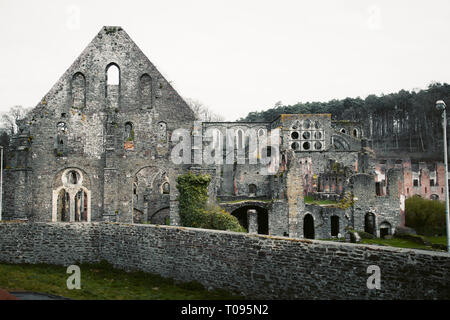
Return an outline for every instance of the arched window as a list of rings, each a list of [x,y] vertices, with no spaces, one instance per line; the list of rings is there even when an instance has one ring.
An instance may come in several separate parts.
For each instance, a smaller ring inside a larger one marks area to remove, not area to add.
[[[113,63],[108,66],[106,70],[106,81],[107,85],[119,85],[120,83],[120,72],[119,67],[115,64]]]
[[[126,122],[125,125],[125,133],[124,131],[125,137],[125,141],[133,141],[134,139],[134,135],[133,124],[130,122]]]
[[[307,214],[304,216],[303,223],[303,228],[304,238],[310,239],[314,239],[315,237],[314,219],[312,215],[311,214]]]
[[[68,172],[68,183],[71,185],[77,185],[79,180],[79,176],[80,176],[78,172],[74,170]]]
[[[249,195],[252,196],[256,196],[257,190],[257,188],[255,184],[249,184],[248,189],[249,187]]]
[[[303,129],[309,129],[311,126],[311,122],[308,118],[307,120],[303,121]]]
[[[165,182],[162,187],[162,193],[165,194],[170,194],[170,184],[167,182]]]
[[[221,147],[222,143],[222,135],[221,131],[217,129],[213,129],[213,143],[214,149],[217,149]],[[220,151],[219,149],[218,151]]]
[[[67,130],[67,127],[65,122],[58,122],[57,126],[58,134],[66,134]]]
[[[158,123],[158,137],[161,142],[166,142],[167,140],[167,124],[164,122],[162,121]]]
[[[358,131],[355,127],[353,130],[353,135],[354,137],[358,137]]]
[[[391,235],[391,224],[388,222],[384,221],[384,222],[380,224],[380,238],[383,238],[388,235]]]
[[[244,146],[245,141],[244,140],[244,134],[242,129],[237,129],[236,134],[236,141],[237,149],[242,149]]]
[[[258,137],[262,137],[265,136],[266,132],[266,130],[262,128],[261,127],[258,131]]]
[[[147,74],[143,74],[140,79],[139,88],[140,92],[139,93],[142,107],[147,108],[151,108],[152,98],[152,81],[151,77]]]
[[[376,228],[375,223],[375,215],[372,213],[366,213],[365,217],[364,230],[364,231],[373,235],[375,235]]]
[[[339,232],[339,217],[337,216],[331,216],[331,236],[338,236]]]
[[[80,109],[85,107],[85,101],[86,83],[84,75],[82,73],[78,72],[73,75],[71,84],[72,98],[72,107],[75,108]]]

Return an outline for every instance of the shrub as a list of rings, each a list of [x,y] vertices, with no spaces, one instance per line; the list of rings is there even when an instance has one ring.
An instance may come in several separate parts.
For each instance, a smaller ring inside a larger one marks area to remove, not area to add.
[[[209,217],[211,223],[210,227],[213,229],[222,230],[226,230],[238,232],[246,232],[246,229],[240,225],[238,219],[234,216],[227,212],[217,205],[209,205],[207,209],[207,213]]]
[[[410,227],[416,230],[418,234],[427,235],[444,235],[446,231],[445,216],[445,203],[440,201],[424,199],[418,196],[414,196],[406,200],[405,207],[405,211],[406,219],[405,223],[407,227]]]
[[[377,238],[372,234],[368,233],[364,231],[357,231],[357,232],[362,239],[372,239]]]
[[[202,174],[196,175],[189,171],[187,174],[182,175],[177,178],[177,188],[180,193],[178,200],[179,200],[180,217],[182,225],[188,227],[222,230],[227,230],[241,232],[247,232],[239,223],[238,219],[226,212],[217,205],[207,205],[208,197],[208,186],[211,179],[209,175],[204,175]]]

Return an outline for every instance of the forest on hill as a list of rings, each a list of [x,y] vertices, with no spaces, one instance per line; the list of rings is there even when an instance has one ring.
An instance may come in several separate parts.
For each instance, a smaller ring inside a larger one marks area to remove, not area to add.
[[[432,152],[442,147],[442,133],[441,114],[435,107],[436,100],[444,100],[450,109],[450,84],[433,82],[425,89],[418,91],[410,91],[402,90],[398,92],[379,96],[375,95],[369,95],[364,99],[358,98],[347,98],[340,100],[335,99],[327,102],[300,102],[293,105],[283,105],[279,102],[272,108],[258,112],[251,112],[244,118],[237,121],[271,121],[281,114],[310,113],[332,113],[332,120],[348,120],[360,122],[363,128],[365,137],[369,140],[371,145],[374,149],[388,151],[421,152]]]

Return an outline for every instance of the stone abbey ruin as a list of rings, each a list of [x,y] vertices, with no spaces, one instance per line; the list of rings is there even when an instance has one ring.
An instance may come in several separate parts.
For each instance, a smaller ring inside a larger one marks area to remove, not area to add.
[[[397,226],[404,224],[404,192],[402,170],[394,166],[384,170],[382,185],[375,153],[366,145],[363,128],[356,123],[331,120],[331,114],[284,114],[270,122],[195,122],[195,114],[121,27],[104,27],[53,87],[19,125],[19,133],[12,137],[11,149],[7,150],[4,178],[3,220],[26,220],[38,222],[117,222],[179,225],[176,177],[190,170],[210,174],[212,178],[208,196],[233,215],[252,233],[315,239],[343,236],[347,228],[366,231],[378,236],[392,234]],[[263,168],[271,165],[251,164],[247,161],[243,164],[174,164],[169,157],[175,144],[172,140],[173,130],[183,128],[192,132],[192,138],[202,135],[204,145],[220,142],[225,145],[226,129],[234,129],[236,142],[233,151],[245,150],[243,156],[248,160],[249,129],[257,133],[257,138],[268,136],[275,128],[280,130],[279,153],[280,165],[276,174],[262,174]],[[337,205],[318,205],[305,203],[305,195],[318,200],[335,199]],[[209,139],[204,134],[207,129],[214,129],[214,139]]]
[[[0,222],[0,262],[65,265],[105,261],[122,270],[139,270],[183,281],[198,281],[207,288],[221,288],[250,297],[268,299],[450,299],[450,261],[448,253],[355,244],[332,241],[310,240],[345,236],[348,229],[363,230],[378,236],[393,234],[397,227],[403,225],[405,196],[419,192],[422,184],[432,183],[414,170],[422,170],[436,181],[428,192],[438,192],[441,172],[426,171],[423,164],[412,166],[390,159],[381,164],[365,137],[365,129],[354,122],[332,121],[330,114],[284,114],[269,122],[199,122],[190,108],[120,27],[104,27],[43,99],[19,124],[19,133],[12,137],[5,154],[3,204],[3,218]],[[176,178],[190,171],[209,174],[208,197],[238,219],[249,233],[181,227]],[[223,148],[232,128],[234,147],[225,151],[238,161],[209,164],[195,161],[176,164],[171,156],[177,145],[174,132],[181,129],[187,132],[186,140],[202,140],[182,156],[194,160],[199,149],[215,145],[214,152]],[[249,161],[249,140],[263,141],[274,132],[279,132],[275,146],[262,144],[261,155],[271,160],[267,163]],[[374,290],[367,287],[368,267],[373,265],[381,267],[381,288]],[[275,174],[267,174],[274,166]],[[320,205],[305,199],[315,199]]]

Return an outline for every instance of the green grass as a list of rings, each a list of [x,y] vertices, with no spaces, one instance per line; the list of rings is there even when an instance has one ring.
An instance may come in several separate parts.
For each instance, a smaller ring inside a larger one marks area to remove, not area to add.
[[[230,201],[221,201],[218,203],[223,204],[233,204],[243,202],[261,202],[268,203],[272,201],[273,200],[267,199],[260,199],[248,198],[250,199],[245,199]]]
[[[442,251],[423,244],[417,243],[413,241],[407,239],[397,238],[394,237],[393,239],[383,239],[379,238],[371,239],[362,239],[361,244],[365,244],[376,245],[396,247],[403,248],[420,249],[427,250]],[[427,237],[425,238],[433,244],[447,244],[446,236],[440,237]],[[329,241],[338,241],[335,239],[323,239]]]
[[[122,270],[115,269],[107,263],[99,263],[97,264],[80,264],[81,274],[81,289],[68,290],[66,282],[70,274],[66,273],[67,268],[62,266],[39,264],[34,265],[26,264],[0,264],[0,288],[9,291],[29,291],[45,293],[62,296],[73,299],[94,300],[192,300],[204,299],[208,300],[243,299],[243,297],[234,295],[222,290],[207,291],[199,282],[178,283],[171,279],[143,272],[126,272]]]
[[[374,239],[364,239],[360,242],[363,244],[368,244],[381,245],[394,247],[407,248],[420,249],[431,250],[431,247],[408,240],[404,239],[397,238],[389,239],[383,239],[378,238]]]
[[[430,237],[425,237],[432,243],[446,245],[447,245],[447,240],[446,236],[441,236],[437,237],[433,236],[428,236]]]
[[[334,205],[338,204],[338,202],[333,200],[316,200],[311,196],[306,196],[305,195],[304,200],[306,204],[324,205],[329,205],[333,204]]]

